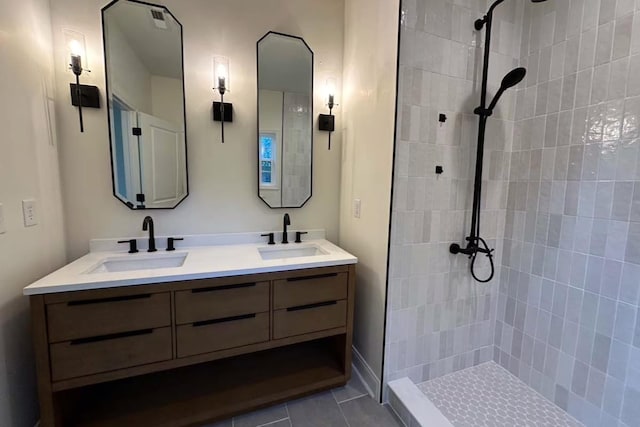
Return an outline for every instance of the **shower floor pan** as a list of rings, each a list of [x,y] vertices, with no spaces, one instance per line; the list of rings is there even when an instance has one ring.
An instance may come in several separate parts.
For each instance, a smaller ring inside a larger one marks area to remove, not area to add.
[[[390,402],[407,426],[414,427],[424,426],[485,427],[582,427],[583,425],[561,409],[494,362],[489,362],[437,378],[417,385],[417,390],[422,396],[412,396],[406,381],[403,388],[391,385]],[[435,410],[444,418],[445,422],[433,423]]]

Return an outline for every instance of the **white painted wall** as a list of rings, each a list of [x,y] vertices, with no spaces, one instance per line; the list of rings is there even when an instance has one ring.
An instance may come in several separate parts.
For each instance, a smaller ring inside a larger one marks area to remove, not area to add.
[[[271,230],[280,230],[285,210],[271,210],[257,197],[257,125],[256,42],[270,30],[302,36],[315,52],[316,93],[314,99],[315,116],[325,110],[322,87],[328,76],[340,76],[342,71],[344,0],[313,1],[309,0],[219,0],[214,3],[207,0],[167,0],[163,2],[184,26],[184,42],[190,196],[175,210],[153,212],[159,234],[182,234]],[[112,196],[106,108],[85,112],[85,134],[78,133],[77,110],[69,105],[68,94],[58,100],[58,119],[69,260],[87,253],[89,238],[135,235],[142,236],[141,223],[147,212],[132,212]],[[288,210],[292,217],[292,230],[300,228],[325,228],[329,239],[337,242],[340,198],[340,131],[333,135],[334,149],[327,151],[326,133],[315,131],[313,198],[302,209]],[[92,73],[82,77],[84,83],[98,85],[105,93],[100,8],[106,4],[101,0],[56,0],[52,6],[55,59],[65,56],[61,30],[67,26],[85,34]],[[215,54],[230,57],[231,91],[224,99],[234,104],[234,123],[225,127],[226,143],[220,144],[220,125],[212,121],[211,102],[220,98],[212,92],[212,58]],[[56,71],[56,85],[61,94],[67,94],[72,75],[59,67]],[[339,124],[341,112],[337,110]]]
[[[183,89],[182,80],[160,76],[151,75],[151,99],[152,115],[159,118],[181,126],[184,120],[184,111],[182,99],[183,93]]]
[[[125,71],[111,74],[109,83],[111,91],[122,100],[130,107],[138,111],[144,112],[148,114],[152,114],[152,84],[150,72],[140,60],[128,41],[117,24],[111,23],[108,27],[107,45],[110,53],[109,60],[110,64],[109,68],[114,69],[127,70]],[[106,93],[106,85],[104,90]]]
[[[0,108],[0,201],[4,207],[7,232],[0,235],[0,426],[32,427],[38,419],[37,399],[29,322],[28,298],[22,296],[22,288],[38,278],[61,266],[65,260],[64,240],[57,147],[55,139],[55,129],[50,126],[49,117],[54,117],[53,60],[51,53],[51,30],[48,0],[3,0],[0,4]],[[39,225],[29,228],[23,226],[21,200],[29,198],[37,199]]]
[[[391,190],[396,86],[396,61],[399,7],[399,0],[346,0],[345,17],[344,95],[338,111],[342,110],[344,120],[342,124],[344,136],[339,244],[359,258],[357,281],[355,330],[354,345],[378,378],[381,379],[384,329],[390,199]],[[352,201],[360,198],[362,207],[361,218],[355,219],[352,213]]]

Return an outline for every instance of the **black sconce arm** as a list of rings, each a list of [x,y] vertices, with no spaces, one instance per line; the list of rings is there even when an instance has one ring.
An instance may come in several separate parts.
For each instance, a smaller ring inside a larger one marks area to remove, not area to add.
[[[331,135],[335,130],[335,117],[332,113],[332,109],[334,108],[334,105],[331,101],[329,104],[329,115],[323,114],[319,114],[319,130],[324,131],[329,131],[328,149],[331,150]]]
[[[75,82],[70,84],[72,105],[78,107],[78,111],[80,126],[80,131],[84,133],[83,107],[94,108],[100,108],[100,96],[98,87],[94,86],[80,84],[80,75],[85,71],[89,72],[91,70],[86,70],[82,68],[81,59],[79,56],[73,56],[70,68],[76,77]]]
[[[225,137],[224,126],[225,122],[229,123],[233,122],[233,104],[224,102],[224,97],[225,91],[221,91],[221,102],[213,102],[213,120],[217,122],[221,122],[221,134],[222,139],[221,142],[224,143],[225,141]]]

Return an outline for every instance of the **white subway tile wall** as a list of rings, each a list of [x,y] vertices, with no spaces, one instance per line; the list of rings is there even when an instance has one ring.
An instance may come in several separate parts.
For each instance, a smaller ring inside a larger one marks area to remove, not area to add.
[[[489,123],[485,156],[482,221],[483,233],[496,250],[497,276],[490,285],[472,283],[466,257],[448,255],[449,243],[462,243],[469,229],[478,119],[471,113],[478,103],[483,40],[473,29],[473,20],[483,16],[492,0],[404,0],[402,10],[398,114],[391,239],[388,326],[385,353],[385,382],[407,375],[417,383],[493,359],[586,425],[640,426],[640,147],[640,0],[552,0],[536,4],[523,0],[505,2],[496,9],[489,78],[492,93],[506,72],[518,65],[528,68],[527,79],[504,97]],[[443,126],[437,122],[439,112],[450,118]],[[443,165],[446,173],[436,177],[435,165]]]
[[[408,376],[417,383],[491,360],[493,356],[493,337],[499,280],[485,286],[471,282],[467,257],[449,255],[450,243],[462,243],[469,232],[478,123],[473,111],[479,101],[478,83],[481,71],[482,41],[480,34],[473,29],[473,21],[485,11],[486,1],[470,0],[406,0],[403,5],[399,80],[398,124],[391,237],[389,302],[385,368],[385,382]],[[517,94],[513,91],[504,96],[488,126],[483,195],[482,234],[497,251],[497,269],[499,274],[508,193],[509,165]],[[520,2],[509,2],[498,10],[494,24],[489,88],[494,93],[505,74],[518,64],[523,6]],[[553,62],[554,73],[558,73],[563,59],[562,52],[557,52]],[[479,259],[479,275],[489,276],[488,262]],[[550,92],[550,102],[560,104],[560,97]],[[435,173],[437,164],[445,167],[442,176]],[[439,123],[439,113],[448,116],[445,123]],[[552,62],[549,50],[549,68]]]
[[[587,425],[640,425],[640,350],[638,309],[640,282],[640,162],[638,146],[640,118],[640,11],[633,0],[551,0],[542,4],[524,2],[523,27],[520,49],[521,63],[530,70],[538,68],[536,80],[526,82],[532,89],[518,87],[510,174],[495,339],[496,348],[494,359],[538,391]],[[562,99],[559,106],[540,95],[553,84]],[[551,37],[543,38],[540,32],[548,22],[555,22]],[[550,49],[552,58],[550,74],[539,72],[549,66],[542,59]],[[546,128],[544,138],[535,131],[538,126]],[[558,51],[563,52],[564,66],[558,65],[560,60]]]

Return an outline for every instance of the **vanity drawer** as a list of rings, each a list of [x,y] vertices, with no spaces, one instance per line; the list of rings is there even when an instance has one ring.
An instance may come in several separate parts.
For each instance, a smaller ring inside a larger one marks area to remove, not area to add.
[[[82,339],[50,345],[52,380],[57,381],[153,363],[172,359],[171,327],[144,330],[91,338]]]
[[[347,302],[343,300],[315,304],[278,310],[274,312],[274,339],[279,339],[314,332],[341,327],[346,325],[347,310]]]
[[[190,324],[178,326],[177,331],[177,347],[178,357],[185,357],[248,345],[269,341],[269,312],[264,313],[252,314]]]
[[[114,334],[123,332],[157,328],[171,325],[171,306],[169,293],[157,293],[95,299],[87,299],[47,305],[48,334],[50,343]]]
[[[274,281],[274,308],[275,310],[312,304],[321,302],[342,300],[347,298],[348,290],[348,275],[346,272],[323,274],[303,277],[293,277],[281,280]]]
[[[269,311],[269,282],[249,283],[206,287],[185,291],[176,292],[175,300],[176,304],[176,321],[179,325],[225,318]]]

